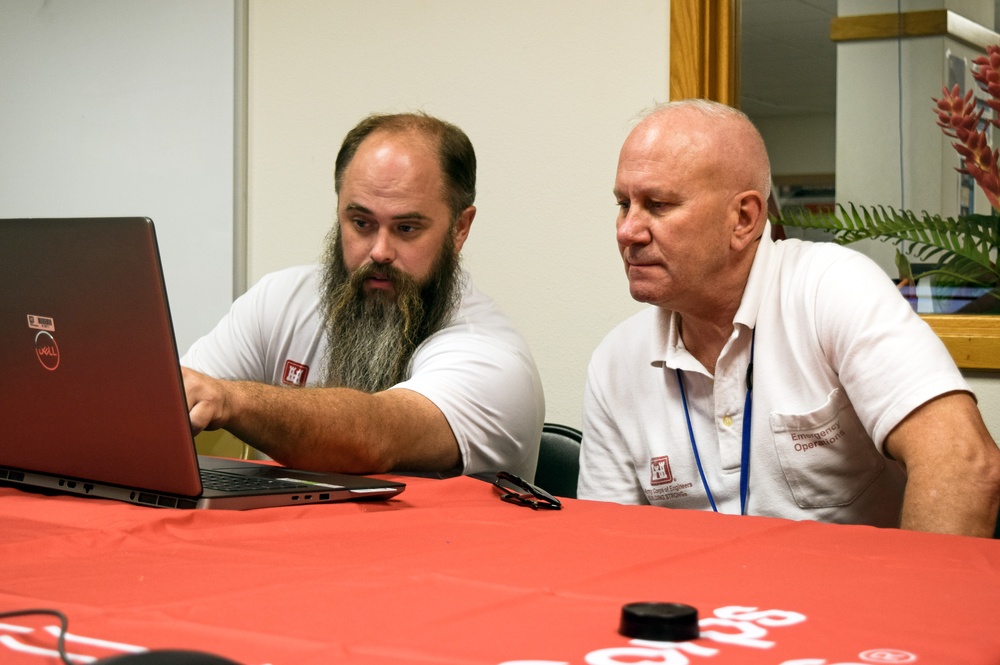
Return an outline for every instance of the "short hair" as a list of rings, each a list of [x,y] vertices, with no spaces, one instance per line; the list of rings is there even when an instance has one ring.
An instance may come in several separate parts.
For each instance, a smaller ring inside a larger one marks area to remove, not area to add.
[[[751,176],[755,185],[766,200],[770,194],[771,186],[771,170],[765,143],[759,131],[752,121],[743,111],[719,102],[705,99],[684,99],[659,104],[641,113],[638,124],[656,116],[682,110],[690,110],[707,117],[733,121],[744,127],[755,144],[752,148],[763,161]]]
[[[424,113],[372,114],[364,119],[348,132],[338,153],[335,164],[335,192],[339,195],[345,170],[353,159],[361,143],[376,131],[399,133],[414,131],[437,141],[438,157],[445,189],[444,196],[454,219],[458,218],[461,212],[474,204],[476,192],[476,158],[473,146],[467,135],[457,126]]]

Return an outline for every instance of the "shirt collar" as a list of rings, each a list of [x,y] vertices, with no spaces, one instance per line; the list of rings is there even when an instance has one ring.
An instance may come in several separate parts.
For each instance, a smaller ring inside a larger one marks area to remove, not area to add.
[[[769,273],[770,260],[775,248],[775,244],[771,237],[771,226],[769,221],[765,223],[763,234],[759,242],[739,307],[734,318],[734,324],[742,324],[751,329],[755,328],[758,312],[766,290],[771,280]]]
[[[651,355],[650,364],[656,367],[664,367],[707,374],[707,370],[686,350],[682,341],[679,328],[679,315],[674,311],[657,308],[655,319],[655,329],[650,348]],[[733,321],[736,326],[742,325],[751,330],[755,328],[759,308],[769,281],[769,264],[775,245],[771,237],[771,226],[769,221],[765,223],[763,234],[758,245],[740,304]]]

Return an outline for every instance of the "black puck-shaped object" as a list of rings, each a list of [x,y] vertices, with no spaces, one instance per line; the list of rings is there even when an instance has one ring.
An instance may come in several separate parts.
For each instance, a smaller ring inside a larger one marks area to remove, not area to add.
[[[699,638],[698,613],[696,608],[686,604],[658,602],[639,602],[626,604],[622,608],[619,633],[627,637],[641,639],[672,642],[692,640]]]

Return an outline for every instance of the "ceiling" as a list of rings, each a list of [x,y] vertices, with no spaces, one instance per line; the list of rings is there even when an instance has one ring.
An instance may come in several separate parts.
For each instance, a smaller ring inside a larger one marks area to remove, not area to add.
[[[741,44],[741,108],[752,118],[792,115],[835,114],[836,100],[836,46],[829,38],[830,22],[837,14],[837,0],[742,0],[741,5],[742,21]],[[1000,18],[1000,0],[994,0],[996,17]]]

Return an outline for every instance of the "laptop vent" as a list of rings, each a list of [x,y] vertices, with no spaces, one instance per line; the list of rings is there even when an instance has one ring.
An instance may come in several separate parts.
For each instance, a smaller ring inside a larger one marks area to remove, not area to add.
[[[167,496],[162,496],[150,493],[140,492],[141,493],[133,492],[129,497],[132,501],[158,507],[192,509],[197,507],[197,501],[192,499],[178,498]]]
[[[145,493],[139,493],[137,499],[138,503],[143,503],[151,505],[157,505],[157,497],[155,494]]]

